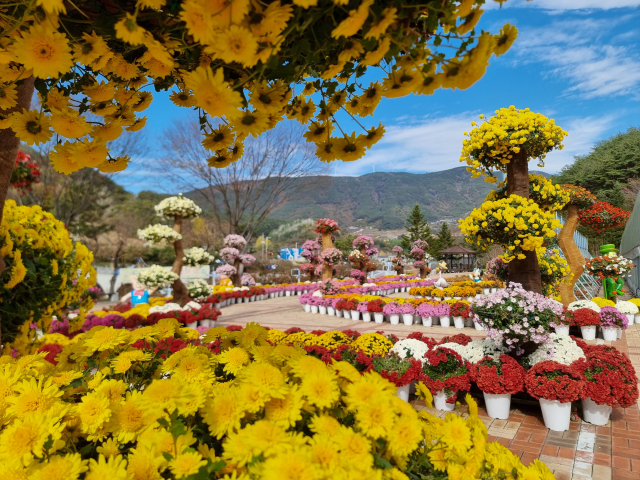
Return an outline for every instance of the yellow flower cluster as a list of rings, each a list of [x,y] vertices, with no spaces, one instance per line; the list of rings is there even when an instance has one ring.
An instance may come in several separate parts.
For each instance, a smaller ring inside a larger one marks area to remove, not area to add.
[[[476,122],[472,122],[473,128],[470,133],[465,133],[469,138],[464,140],[460,162],[466,162],[469,166],[468,170],[476,178],[482,175],[488,176],[485,180],[494,182],[497,180],[490,170],[506,171],[506,166],[514,156],[524,151],[528,160],[532,158],[539,158],[538,166],[544,166],[544,159],[549,151],[563,148],[562,141],[568,134],[555,124],[554,120],[538,113],[531,112],[528,108],[523,110],[511,106],[495,111],[496,115],[491,117],[480,125],[476,127]],[[481,119],[485,118],[480,114]]]
[[[361,118],[372,114],[383,97],[393,98],[410,94],[431,94],[438,88],[467,88],[483,76],[491,56],[505,53],[517,37],[517,30],[507,23],[499,33],[471,36],[483,10],[468,0],[461,6],[452,0],[441,1],[436,14],[431,6],[406,4],[393,6],[384,1],[364,0],[353,5],[346,1],[314,0],[255,2],[248,0],[213,1],[197,0],[140,0],[108,11],[91,1],[68,10],[62,0],[40,0],[36,2],[18,1],[3,18],[5,25],[0,51],[0,111],[17,107],[19,82],[36,76],[42,108],[18,111],[0,118],[0,128],[12,128],[21,140],[29,144],[45,143],[55,135],[60,141],[49,155],[56,170],[67,175],[84,167],[96,167],[106,173],[126,169],[130,156],[110,157],[108,145],[125,131],[136,132],[146,125],[146,117],[138,115],[150,106],[153,96],[147,89],[172,90],[170,98],[178,107],[197,108],[204,137],[202,145],[211,152],[208,164],[221,169],[243,156],[244,140],[274,128],[285,116],[310,126],[305,138],[316,144],[317,154],[323,161],[359,159],[383,135],[384,127],[362,128],[363,132],[332,136],[338,111]],[[369,67],[382,63],[388,64],[386,79],[364,85],[359,81]],[[440,46],[442,34],[462,46],[451,56]],[[421,27],[407,29],[406,19]],[[319,22],[328,28],[317,29]]]
[[[17,206],[13,200],[7,200],[4,207],[4,212],[0,227],[0,253],[9,267],[0,274],[0,300],[3,329],[2,333],[4,341],[11,340],[20,324],[38,321],[44,317],[49,317],[55,312],[71,303],[78,301],[87,288],[96,284],[96,270],[92,267],[93,255],[82,243],[73,243],[63,223],[38,206]]]
[[[611,300],[606,299],[602,297],[595,297],[590,300],[597,304],[600,308],[605,307],[615,307],[615,302]]]
[[[571,200],[571,194],[561,185],[554,185],[552,181],[541,175],[529,174],[530,194],[530,199],[536,202],[542,210],[555,212],[562,209]],[[489,201],[496,200],[507,197],[507,180],[497,185],[497,190],[492,190],[484,201]]]
[[[484,249],[496,244],[502,246],[506,251],[501,257],[507,263],[516,258],[525,258],[524,251],[534,251],[542,247],[545,237],[555,237],[554,229],[562,227],[560,223],[551,212],[545,212],[533,201],[516,195],[512,195],[507,198],[494,201],[486,201],[478,208],[474,209],[466,219],[460,220],[459,225],[467,243],[474,244]]]
[[[212,328],[204,340],[219,342],[219,353],[191,344],[172,354],[160,345],[188,335],[175,319],[162,319],[157,325],[130,331],[97,326],[63,348],[55,366],[44,360],[44,354],[0,357],[0,422],[0,478],[49,480],[161,479],[211,478],[229,480],[328,480],[338,478],[385,480],[406,479],[408,470],[420,476],[433,467],[458,479],[464,471],[471,478],[484,478],[489,472],[502,479],[516,470],[518,478],[549,479],[546,468],[525,467],[497,445],[487,443],[487,430],[479,418],[475,402],[468,396],[469,418],[449,413],[443,420],[425,412],[419,413],[395,395],[397,387],[374,372],[360,374],[352,364],[339,360],[327,365],[295,346],[267,344],[268,331],[253,323],[238,333]],[[141,341],[148,342],[149,348],[137,348]]]
[[[573,277],[569,264],[560,253],[558,249],[554,249],[550,251],[541,250],[545,253],[538,253],[538,258],[541,276],[543,291],[544,296],[555,296],[559,295],[559,282],[568,281]]]

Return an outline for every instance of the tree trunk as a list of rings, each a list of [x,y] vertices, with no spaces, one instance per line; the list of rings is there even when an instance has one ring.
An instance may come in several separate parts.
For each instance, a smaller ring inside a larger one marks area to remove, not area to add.
[[[186,287],[179,277],[172,285],[173,293],[173,302],[183,306],[189,301],[189,295]],[[171,271],[179,276],[184,263],[184,249],[181,239],[174,242],[174,248],[176,257]],[[175,216],[173,228],[177,233],[181,234],[182,230],[183,218],[180,216]]]
[[[520,283],[524,289],[542,294],[541,276],[537,256],[535,251],[524,251],[525,259],[515,259],[508,263],[509,277],[509,282]],[[517,195],[529,199],[528,159],[525,148],[521,148],[520,152],[514,155],[510,162],[507,165],[507,191],[508,195]]]
[[[575,300],[574,289],[575,284],[584,271],[585,265],[585,260],[583,255],[577,246],[574,240],[574,234],[579,223],[578,216],[579,207],[576,205],[569,205],[567,218],[561,231],[558,236],[558,243],[567,261],[573,275],[572,280],[563,281],[559,287],[562,302],[565,307]]]
[[[0,130],[0,222],[2,219],[4,205],[10,183],[11,176],[14,169],[20,142],[20,141],[11,128]],[[2,115],[6,116],[16,111],[21,111],[24,109],[30,109],[31,101],[34,90],[34,77],[28,77],[22,84],[17,86],[17,104],[11,109],[0,111]],[[0,274],[5,270],[6,264],[0,254]]]
[[[330,280],[333,275],[333,266],[323,262],[323,272],[322,279],[323,281]],[[332,235],[331,233],[322,234],[322,249],[325,250],[333,247]]]
[[[114,256],[113,264],[113,268],[114,272],[110,281],[110,290],[109,297],[111,301],[111,296],[115,294],[115,284],[117,280],[118,273],[117,272],[119,264],[118,258],[124,246],[124,240],[120,240]]]
[[[243,265],[240,259],[239,258],[234,261],[234,265],[233,265],[236,269],[236,274],[233,275],[232,279],[234,286],[238,288],[241,287],[241,277],[243,270]]]

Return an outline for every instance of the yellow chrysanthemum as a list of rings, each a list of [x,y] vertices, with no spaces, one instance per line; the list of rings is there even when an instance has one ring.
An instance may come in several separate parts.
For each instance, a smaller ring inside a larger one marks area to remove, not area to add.
[[[234,118],[241,114],[242,99],[239,93],[231,88],[229,84],[225,82],[222,69],[217,69],[215,73],[209,68],[199,67],[195,70],[185,74],[185,85],[193,91],[195,100],[197,104],[213,117],[221,117]]]
[[[181,454],[180,454],[174,459],[169,462],[169,467],[177,479],[188,477],[188,476],[197,474],[200,468],[208,463],[203,458],[199,452],[186,452]]]
[[[28,415],[25,419],[16,419],[0,433],[0,461],[12,464],[16,462],[25,466],[30,465],[33,460],[34,456],[42,458],[44,455],[44,446],[50,437],[55,441],[61,437],[62,430],[65,426],[62,424],[53,424],[45,415]]]
[[[3,285],[7,289],[11,289],[23,281],[26,275],[27,270],[22,260],[21,255],[21,251],[16,249],[13,254],[12,265],[10,270],[7,270],[11,275],[8,281]]]
[[[106,423],[110,419],[112,412],[109,406],[109,399],[104,395],[96,392],[92,392],[83,396],[80,403],[76,405],[76,413],[80,419],[80,427],[82,431],[87,434],[96,434]]]
[[[89,134],[93,127],[83,118],[85,117],[78,116],[78,111],[72,108],[66,108],[59,110],[54,110],[50,120],[52,128],[59,134],[65,137],[74,139],[82,137]]]
[[[121,455],[113,456],[107,459],[103,454],[100,454],[98,460],[92,459],[89,460],[89,471],[85,476],[85,480],[103,480],[107,479],[112,480],[128,480],[127,467],[127,462]]]
[[[39,464],[36,468],[31,478],[35,480],[56,480],[60,479],[71,480],[77,480],[82,472],[87,471],[87,460],[82,460],[80,453],[72,453],[67,455],[55,455],[50,457],[46,463]]]
[[[301,388],[301,392],[310,404],[314,405],[319,408],[330,408],[338,399],[340,394],[335,375],[327,369],[323,371],[314,372],[303,376]]]
[[[92,335],[86,338],[83,345],[91,351],[104,351],[113,348],[122,343],[127,343],[129,336],[129,331],[122,329],[116,329],[112,327],[106,327],[101,329],[91,331]]]
[[[48,21],[32,26],[32,27],[12,44],[11,51],[27,69],[32,69],[34,76],[45,79],[50,78],[57,78],[59,74],[65,74],[71,69],[73,62],[66,35],[54,30]]]
[[[29,111],[23,108],[22,113],[16,112],[11,115],[11,128],[21,140],[29,145],[45,143],[49,140],[52,134],[50,127],[51,125],[49,117],[34,110]]]
[[[245,349],[238,347],[233,347],[220,354],[219,358],[219,362],[225,365],[224,367],[224,371],[231,374],[236,375],[242,370],[242,368],[250,362],[250,358],[248,353]]]

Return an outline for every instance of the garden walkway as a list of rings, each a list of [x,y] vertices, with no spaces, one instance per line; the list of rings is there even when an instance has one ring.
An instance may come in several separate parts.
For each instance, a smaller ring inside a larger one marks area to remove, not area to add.
[[[508,420],[495,420],[487,416],[481,416],[488,428],[490,441],[498,441],[520,456],[523,463],[528,464],[538,457],[554,472],[557,480],[640,480],[640,412],[637,405],[627,409],[615,408],[608,426],[598,427],[581,421],[579,408],[573,413],[570,432],[553,432],[545,428],[539,407],[535,405],[515,404]],[[298,301],[299,297],[282,297],[263,301],[232,305],[224,308],[217,322],[218,326],[243,325],[252,322],[282,330],[297,326],[305,331],[318,330],[341,330],[352,329],[363,333],[381,331],[394,334],[402,338],[414,331],[421,331],[436,339],[462,331],[452,328],[396,325],[369,323],[325,315],[305,313]],[[604,342],[601,338],[589,343],[610,343],[629,355],[636,371],[640,372],[640,325],[634,325],[623,333],[623,338],[615,342]],[[417,409],[425,409],[442,417],[443,412],[425,407],[421,400],[415,399],[411,401]],[[483,338],[485,333],[466,327],[462,332],[476,338]],[[486,415],[481,397],[479,397],[480,415]]]

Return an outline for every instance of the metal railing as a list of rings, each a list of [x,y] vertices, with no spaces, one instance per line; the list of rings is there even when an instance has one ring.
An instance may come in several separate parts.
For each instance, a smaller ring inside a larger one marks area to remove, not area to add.
[[[574,286],[574,294],[577,299],[590,299],[598,295],[601,285],[590,275],[583,273],[578,279]],[[575,242],[585,259],[588,259],[592,257],[588,249],[588,239],[583,235],[576,231],[573,237]],[[564,226],[564,219],[556,213],[556,219],[560,221]],[[559,250],[561,256],[564,258],[563,250]],[[557,235],[561,230],[560,228],[555,230]]]

